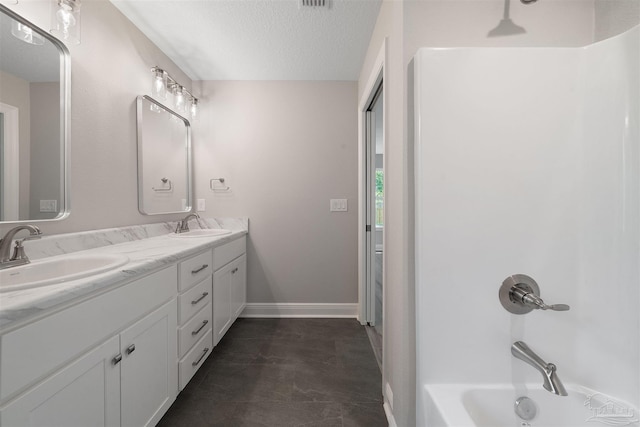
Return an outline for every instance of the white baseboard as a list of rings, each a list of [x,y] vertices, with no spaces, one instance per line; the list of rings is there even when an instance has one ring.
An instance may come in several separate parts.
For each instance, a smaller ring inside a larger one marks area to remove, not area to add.
[[[385,400],[383,407],[388,421],[389,427],[397,427],[397,423],[396,423],[391,409],[389,403]]]
[[[245,308],[240,317],[251,318],[357,318],[358,303],[333,303],[324,304],[302,303],[247,303]]]

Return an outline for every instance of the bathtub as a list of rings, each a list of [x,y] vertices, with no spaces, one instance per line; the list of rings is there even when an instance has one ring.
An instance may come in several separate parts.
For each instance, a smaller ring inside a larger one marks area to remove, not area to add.
[[[471,385],[425,385],[424,406],[426,417],[426,427],[523,427],[624,426],[639,427],[638,420],[639,416],[638,409],[627,403],[583,387],[575,386],[566,386],[568,396],[564,397],[556,396],[545,390],[540,385],[522,386],[515,386],[511,384]],[[538,414],[531,420],[524,420],[515,414],[514,405],[517,398],[525,396],[534,401]]]

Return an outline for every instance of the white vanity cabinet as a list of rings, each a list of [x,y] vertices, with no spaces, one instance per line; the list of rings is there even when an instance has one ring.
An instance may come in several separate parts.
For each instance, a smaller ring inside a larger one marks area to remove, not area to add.
[[[178,372],[179,378],[179,389],[182,390],[208,357],[213,349],[212,324],[212,311],[211,307],[212,295],[212,278],[213,264],[212,251],[208,250],[179,263],[178,304],[178,341],[179,355]]]
[[[218,343],[245,307],[246,303],[246,239],[244,236],[222,246],[216,247],[214,251],[214,265],[215,271],[213,277],[213,336],[214,346]]]
[[[0,427],[22,426],[154,426],[176,398],[177,390],[177,346],[176,267],[172,266],[77,304],[8,333],[0,336]]]

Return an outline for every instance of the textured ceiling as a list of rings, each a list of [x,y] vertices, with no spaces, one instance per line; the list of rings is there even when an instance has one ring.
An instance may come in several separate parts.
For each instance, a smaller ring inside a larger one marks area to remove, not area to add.
[[[382,0],[330,0],[330,8],[299,8],[299,0],[111,0],[133,23],[194,80],[357,80]]]

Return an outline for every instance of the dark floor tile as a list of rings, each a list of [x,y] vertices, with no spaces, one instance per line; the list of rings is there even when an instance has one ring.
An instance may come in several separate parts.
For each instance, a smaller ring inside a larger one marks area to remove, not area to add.
[[[217,401],[228,402],[241,402],[290,401],[293,387],[294,373],[293,367],[288,365],[240,365],[218,364],[209,369],[206,376],[197,388],[197,392]]]
[[[242,418],[242,426],[286,427],[342,427],[342,414],[341,405],[334,403],[317,403],[309,402],[287,403],[278,402],[272,403],[263,403],[253,404],[242,404],[238,406],[238,416]]]
[[[184,399],[181,403],[180,395],[174,404],[157,425],[157,427],[206,427],[219,426],[232,427],[232,420],[239,418],[237,408],[238,404],[227,402],[214,402],[207,398],[200,397],[196,398]],[[237,423],[238,427],[243,424]],[[183,401],[188,400],[188,402]]]
[[[327,339],[300,339],[290,340],[275,338],[264,343],[256,360],[256,363],[271,364],[295,364],[320,363],[334,366],[337,365],[337,357],[335,341]]]
[[[388,427],[388,423],[382,403],[347,403],[342,405],[342,418],[344,427]]]
[[[230,364],[256,364],[264,346],[269,343],[270,339],[260,338],[249,338],[245,339],[235,338],[229,338],[225,337],[214,349],[211,358],[217,364],[225,363]]]
[[[368,339],[364,329],[357,320],[353,319],[296,319],[296,322],[289,323],[284,326],[303,338],[314,339],[334,339],[337,337],[344,339]]]
[[[296,366],[292,397],[293,401],[342,402],[381,402],[381,379],[379,375],[372,375],[370,370],[361,369],[352,367],[346,368],[311,363],[304,366]]]
[[[340,338],[335,341],[338,366],[349,368],[364,368],[368,370],[379,369],[374,352],[368,340],[364,341],[358,340],[348,340]]]
[[[295,339],[301,336],[291,331],[288,325],[288,319],[272,319],[238,318],[222,340],[231,339],[247,339],[249,338],[270,339],[275,337]]]
[[[267,427],[299,427],[386,426],[386,417],[382,409],[381,390],[381,377],[364,328],[354,319],[238,319],[159,423],[161,427],[187,426],[192,427],[242,427],[246,426]]]

